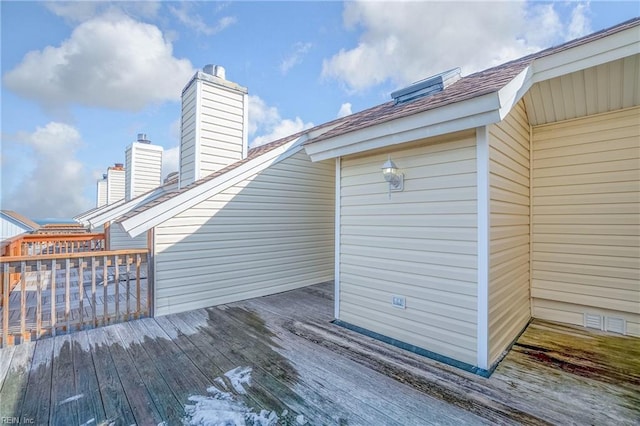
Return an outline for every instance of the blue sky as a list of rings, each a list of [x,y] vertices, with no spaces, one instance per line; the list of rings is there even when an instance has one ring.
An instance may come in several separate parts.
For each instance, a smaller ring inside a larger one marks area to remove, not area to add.
[[[33,217],[70,217],[95,205],[95,181],[113,162],[124,162],[124,149],[141,133],[165,148],[165,174],[177,168],[180,91],[196,70],[211,62],[225,67],[227,78],[250,89],[250,143],[254,146],[389,100],[389,92],[430,75],[458,66],[465,75],[639,16],[638,2],[357,2],[5,2],[0,3],[1,25],[1,183],[0,206]]]

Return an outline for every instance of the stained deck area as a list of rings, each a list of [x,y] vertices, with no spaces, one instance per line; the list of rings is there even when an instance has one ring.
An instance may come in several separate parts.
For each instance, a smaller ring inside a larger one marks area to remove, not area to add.
[[[640,418],[640,347],[638,339],[610,335],[554,324],[534,321],[488,380],[404,351],[331,324],[333,304],[331,284],[327,283],[294,291],[233,304],[162,317],[143,319],[46,339],[0,350],[0,417],[16,417],[34,424],[76,425],[85,424],[141,425],[208,424],[206,420],[245,420],[247,424],[410,425],[441,424],[636,424]]]

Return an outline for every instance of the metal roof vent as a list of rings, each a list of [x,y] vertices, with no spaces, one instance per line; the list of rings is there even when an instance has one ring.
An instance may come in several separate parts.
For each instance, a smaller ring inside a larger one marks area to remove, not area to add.
[[[143,133],[138,133],[137,136],[137,142],[149,144],[151,143],[151,141],[147,139],[147,135]]]
[[[226,76],[225,68],[219,65],[208,64],[203,67],[203,72],[214,76],[224,80]]]
[[[416,99],[428,96],[442,91],[447,87],[461,78],[461,72],[460,68],[455,68],[416,82],[405,88],[392,92],[391,95],[397,104],[406,103]]]

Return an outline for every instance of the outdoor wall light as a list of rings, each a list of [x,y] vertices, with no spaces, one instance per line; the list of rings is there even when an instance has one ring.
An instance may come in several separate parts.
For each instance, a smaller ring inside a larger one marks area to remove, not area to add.
[[[387,161],[382,165],[382,170],[385,181],[389,183],[389,197],[391,192],[398,192],[403,190],[404,179],[404,175],[398,172],[398,169],[394,162],[391,160],[389,156]]]

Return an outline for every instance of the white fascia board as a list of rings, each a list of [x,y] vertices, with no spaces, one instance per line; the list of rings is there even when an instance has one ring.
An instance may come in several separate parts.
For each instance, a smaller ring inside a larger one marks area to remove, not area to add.
[[[426,138],[473,128],[500,121],[499,111],[501,106],[499,97],[497,92],[492,92],[475,98],[451,104],[435,109],[412,115],[388,121],[369,127],[351,132],[305,146],[306,152],[314,162],[392,145],[400,144]]]
[[[302,137],[266,153],[230,171],[203,183],[139,214],[121,222],[122,228],[128,233],[130,237],[134,237],[146,231],[220,192],[287,158],[302,150],[301,145],[306,138]]]
[[[544,57],[534,60],[533,66],[534,74],[533,82],[539,82],[609,62],[640,53],[640,40],[638,36],[640,29],[636,26],[600,39]]]
[[[92,229],[102,226],[105,222],[110,222],[139,207],[144,204],[157,198],[165,193],[165,191],[161,186],[152,192],[135,198],[123,204],[117,206],[97,216],[93,216],[89,221]]]
[[[125,203],[126,200],[122,199],[110,204],[107,204],[99,208],[88,211],[87,213],[77,217],[76,220],[85,226],[90,224],[90,219],[107,211],[112,209]]]
[[[532,85],[533,73],[532,67],[528,66],[501,89],[498,92],[500,107],[500,120],[504,119],[508,114],[516,103],[522,98]]]

